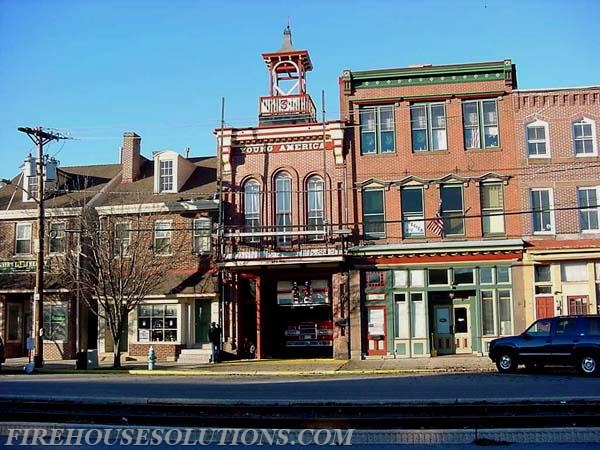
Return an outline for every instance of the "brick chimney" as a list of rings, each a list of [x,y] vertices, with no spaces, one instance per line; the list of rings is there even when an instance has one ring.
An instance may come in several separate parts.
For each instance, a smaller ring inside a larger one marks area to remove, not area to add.
[[[133,132],[125,132],[123,136],[123,146],[121,152],[122,178],[122,183],[131,183],[139,179],[140,174],[141,162],[140,148],[141,138],[140,136]]]

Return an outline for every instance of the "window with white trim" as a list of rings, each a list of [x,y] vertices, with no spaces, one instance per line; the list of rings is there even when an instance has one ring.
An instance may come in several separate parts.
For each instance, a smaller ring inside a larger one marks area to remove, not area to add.
[[[383,106],[374,106],[364,107],[360,109],[360,125],[361,139],[360,146],[362,155],[382,153],[395,153],[395,141],[394,106],[389,105]]]
[[[572,124],[574,146],[575,156],[597,156],[596,137],[595,122],[590,119],[584,118],[578,121],[577,121]]]
[[[444,228],[444,236],[465,235],[463,192],[463,186],[460,184],[447,184],[441,186],[442,213]]]
[[[580,227],[581,231],[600,231],[599,220],[599,215],[600,209],[598,205],[598,200],[599,196],[598,193],[599,187],[583,187],[578,189],[578,203]]]
[[[444,103],[428,103],[424,104],[416,104],[411,107],[412,151],[417,152],[441,150],[447,150],[446,115]]]
[[[131,242],[131,237],[130,222],[119,222],[114,224],[114,253],[115,257],[123,256],[127,256],[129,253],[129,249]]]
[[[291,185],[292,181],[291,176],[285,172],[280,172],[275,179],[275,208],[276,230],[279,233],[277,237],[277,243],[280,245],[291,245],[291,236],[283,233],[292,231],[291,225],[292,211],[291,201],[292,199]]]
[[[51,222],[49,226],[49,252],[56,254],[60,253],[64,253],[66,249],[66,226],[65,222]]]
[[[211,237],[212,223],[210,218],[194,218],[193,221],[193,252],[196,254],[203,254],[210,253],[211,247]]]
[[[548,234],[554,233],[554,223],[553,200],[552,189],[546,188],[539,189],[531,189],[530,195],[532,215],[532,223],[533,233]]]
[[[260,186],[257,180],[251,179],[244,184],[244,210],[245,232],[250,233],[256,233],[260,231]],[[259,237],[251,236],[245,239],[248,242],[259,242]]]
[[[17,223],[15,231],[15,255],[28,255],[32,253],[32,223]]]
[[[552,295],[552,290],[551,266],[546,264],[538,264],[534,266],[534,291],[535,295]]]
[[[162,220],[160,221],[156,221],[154,227],[154,255],[171,255],[172,229],[172,221],[168,220]]]
[[[527,148],[528,156],[533,158],[540,157],[550,157],[550,152],[548,139],[549,133],[548,123],[540,120],[537,120],[526,125],[526,130]]]
[[[407,238],[422,237],[425,235],[424,204],[423,199],[423,186],[409,186],[401,188],[401,205],[403,229],[403,236]]]
[[[307,226],[308,231],[320,231],[324,230],[324,186],[323,179],[320,177],[315,175],[308,178],[306,187],[307,191]],[[315,239],[320,238],[320,236],[312,236],[311,239]]]
[[[174,192],[174,183],[173,160],[168,159],[163,160],[159,160],[159,192]]]
[[[477,100],[475,101],[464,101],[462,104],[464,137],[464,144],[466,149],[478,149],[495,148],[499,147],[498,105],[497,100]]]
[[[177,342],[178,321],[177,312],[177,305],[173,304],[157,304],[155,305],[147,304],[137,306],[137,321],[138,342]]]
[[[492,183],[483,183],[480,188],[481,200],[482,227],[484,236],[504,234],[505,230],[504,217],[503,190],[503,184],[500,182],[496,182]]]
[[[363,230],[364,238],[367,239],[375,239],[385,237],[385,222],[384,199],[384,193],[383,189],[370,189],[362,191]]]

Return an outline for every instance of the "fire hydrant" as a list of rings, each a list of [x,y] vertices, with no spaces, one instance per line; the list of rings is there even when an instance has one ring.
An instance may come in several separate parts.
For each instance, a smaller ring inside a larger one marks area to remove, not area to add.
[[[157,360],[156,354],[152,346],[150,346],[148,353],[148,370],[153,370],[155,366],[156,358]]]

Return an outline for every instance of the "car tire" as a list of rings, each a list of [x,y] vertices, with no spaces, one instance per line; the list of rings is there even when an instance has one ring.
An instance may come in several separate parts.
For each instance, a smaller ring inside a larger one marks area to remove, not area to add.
[[[496,367],[500,373],[512,373],[516,371],[518,364],[515,357],[513,353],[509,351],[501,351],[498,355],[496,362]]]
[[[596,354],[592,353],[582,353],[578,359],[578,364],[577,368],[580,373],[585,376],[594,376],[598,375],[600,369],[599,364],[600,364],[600,360]]]

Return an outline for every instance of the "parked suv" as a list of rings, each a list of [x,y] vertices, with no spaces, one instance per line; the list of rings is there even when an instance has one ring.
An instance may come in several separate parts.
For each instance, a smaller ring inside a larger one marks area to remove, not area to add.
[[[545,365],[552,365],[573,366],[582,374],[588,376],[597,375],[600,370],[600,315],[583,315],[579,316],[561,316],[541,319],[536,321],[521,334],[514,336],[499,338],[490,342],[489,351],[489,357],[496,365],[500,373],[515,372],[519,364],[524,364],[527,369],[541,368]]]

